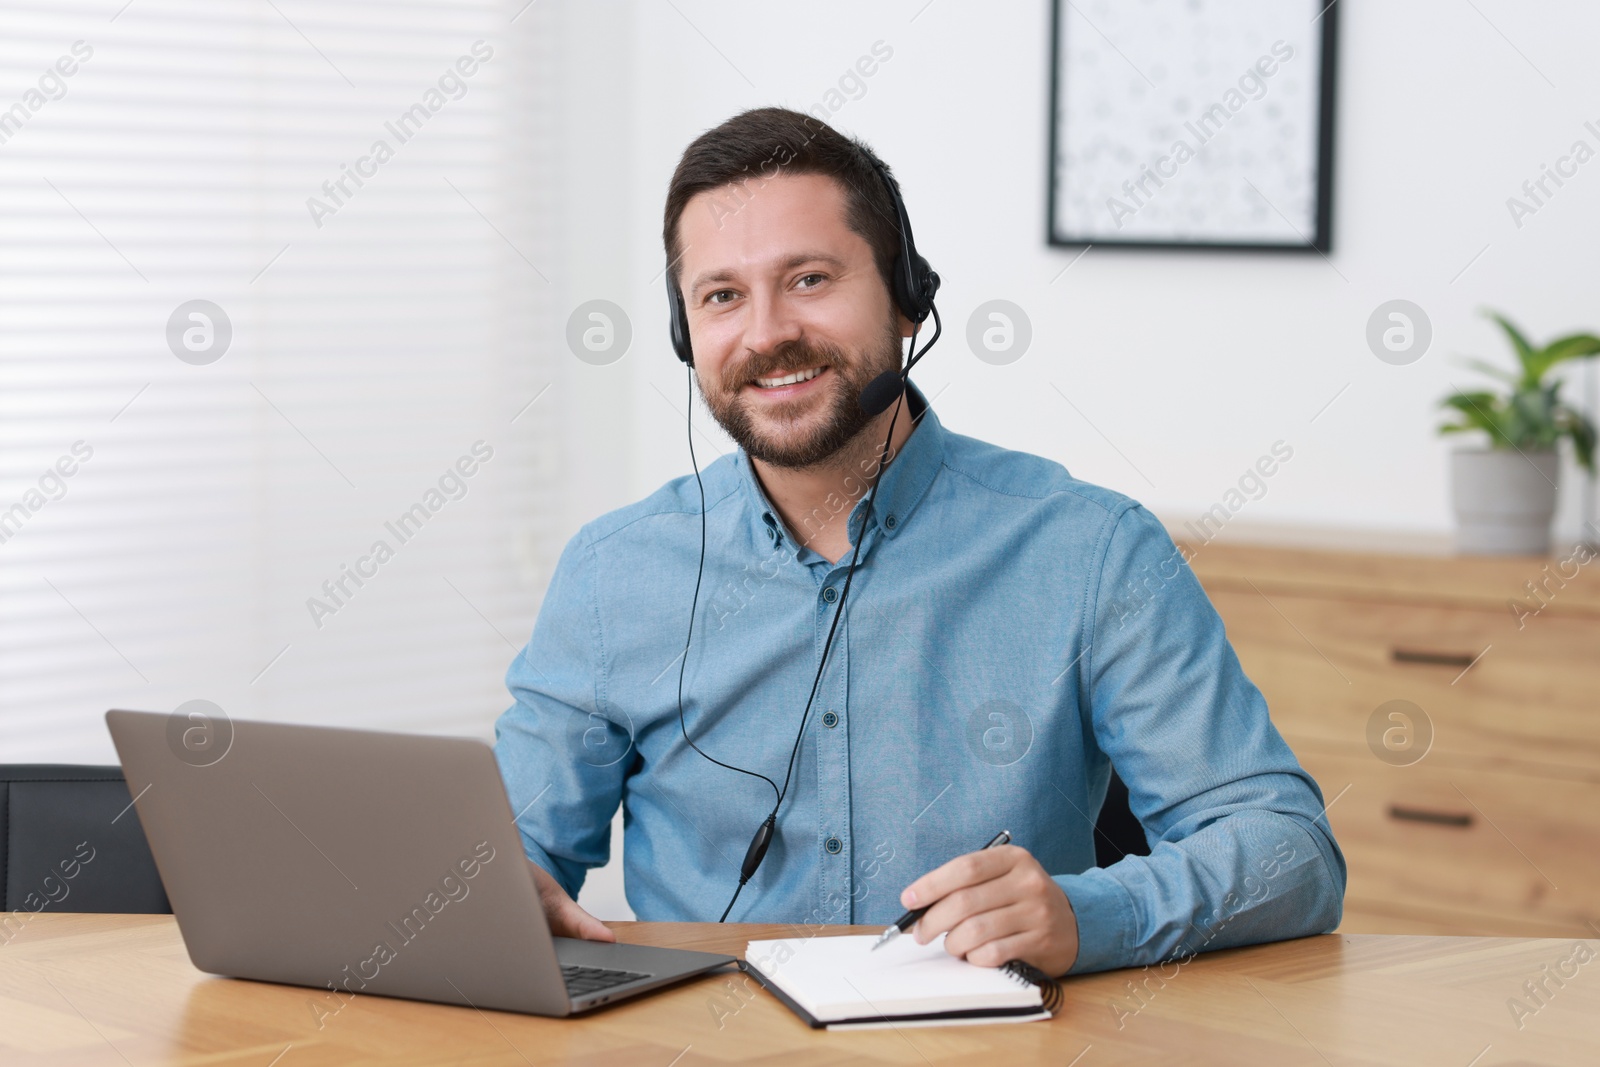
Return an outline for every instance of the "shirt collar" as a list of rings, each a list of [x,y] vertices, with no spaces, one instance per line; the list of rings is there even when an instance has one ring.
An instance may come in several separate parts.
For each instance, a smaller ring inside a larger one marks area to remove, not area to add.
[[[905,406],[898,417],[915,419],[915,428],[883,472],[873,506],[873,525],[882,535],[893,538],[905,529],[914,511],[942,465],[946,432],[917,385],[908,383]],[[757,542],[776,548],[783,544],[799,551],[778,513],[766,496],[744,450],[739,449],[733,460],[749,507],[753,532],[758,535]],[[851,531],[859,530],[866,504],[864,493],[856,499],[849,520]],[[863,477],[861,485],[869,490],[871,482]]]

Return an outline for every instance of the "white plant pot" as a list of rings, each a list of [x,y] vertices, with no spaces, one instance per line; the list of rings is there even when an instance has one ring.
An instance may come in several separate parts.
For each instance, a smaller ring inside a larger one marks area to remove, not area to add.
[[[1460,448],[1451,455],[1452,503],[1457,525],[1456,546],[1459,553],[1483,555],[1544,555],[1549,553],[1551,525],[1556,506],[1560,466],[1556,451],[1524,452],[1487,448]]]

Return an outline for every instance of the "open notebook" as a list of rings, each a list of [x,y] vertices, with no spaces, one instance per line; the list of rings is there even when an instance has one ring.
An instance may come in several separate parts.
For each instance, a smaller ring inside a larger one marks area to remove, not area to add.
[[[942,936],[924,947],[909,936],[901,936],[873,953],[874,935],[859,936],[820,936],[749,942],[743,967],[812,1027],[936,1025],[1027,1021],[1051,1017],[1048,1008],[1060,991],[1044,977],[1045,989],[1022,975],[1021,968],[982,968],[948,954]]]

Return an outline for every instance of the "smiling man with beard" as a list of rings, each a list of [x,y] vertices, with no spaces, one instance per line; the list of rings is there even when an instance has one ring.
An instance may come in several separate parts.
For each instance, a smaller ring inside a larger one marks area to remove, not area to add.
[[[1242,672],[1216,613],[1159,522],[1131,498],[1075,479],[1057,463],[947,431],[914,385],[881,414],[862,410],[867,385],[903,366],[902,340],[919,333],[893,283],[902,241],[890,176],[865,145],[795,111],[768,107],[739,114],[690,144],[669,184],[663,231],[670,291],[682,301],[692,381],[740,450],[582,528],[563,551],[529,643],[506,674],[515,703],[498,721],[496,752],[535,880],[556,934],[611,940],[610,931],[574,903],[588,869],[608,861],[611,816],[624,808],[626,894],[639,919],[891,924],[904,909],[932,905],[913,932],[983,966],[1018,958],[1055,975],[1184,958],[1202,950],[1324,932],[1339,924],[1346,871],[1318,790],[1273,726],[1260,692]],[[1152,849],[1096,869],[1092,826],[1115,765]],[[718,629],[705,590],[761,581],[761,598]],[[1117,616],[1117,596],[1158,574],[1160,591],[1132,620]],[[741,862],[758,824],[771,829],[770,849],[742,892]],[[1014,843],[973,852],[1003,827]]]

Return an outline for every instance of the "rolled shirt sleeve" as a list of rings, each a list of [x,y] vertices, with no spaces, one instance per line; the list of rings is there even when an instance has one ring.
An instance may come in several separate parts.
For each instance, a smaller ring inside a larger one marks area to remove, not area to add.
[[[1346,865],[1326,819],[1323,795],[1272,724],[1264,698],[1241,668],[1218,615],[1180,551],[1157,520],[1142,507],[1133,504],[1114,519],[1092,603],[1093,630],[1079,682],[1096,741],[1128,786],[1130,808],[1146,830],[1152,853],[1055,879],[1066,893],[1077,917],[1080,949],[1071,974],[1186,958],[1200,951],[1327,932],[1341,921]]]
[[[563,549],[530,639],[508,669],[505,682],[515,702],[497,721],[494,751],[527,856],[547,871],[576,899],[589,868],[604,865],[609,859],[611,818],[620,803],[624,778],[635,755],[629,729],[608,717],[604,701],[603,638],[596,595],[595,555],[581,532]]]

